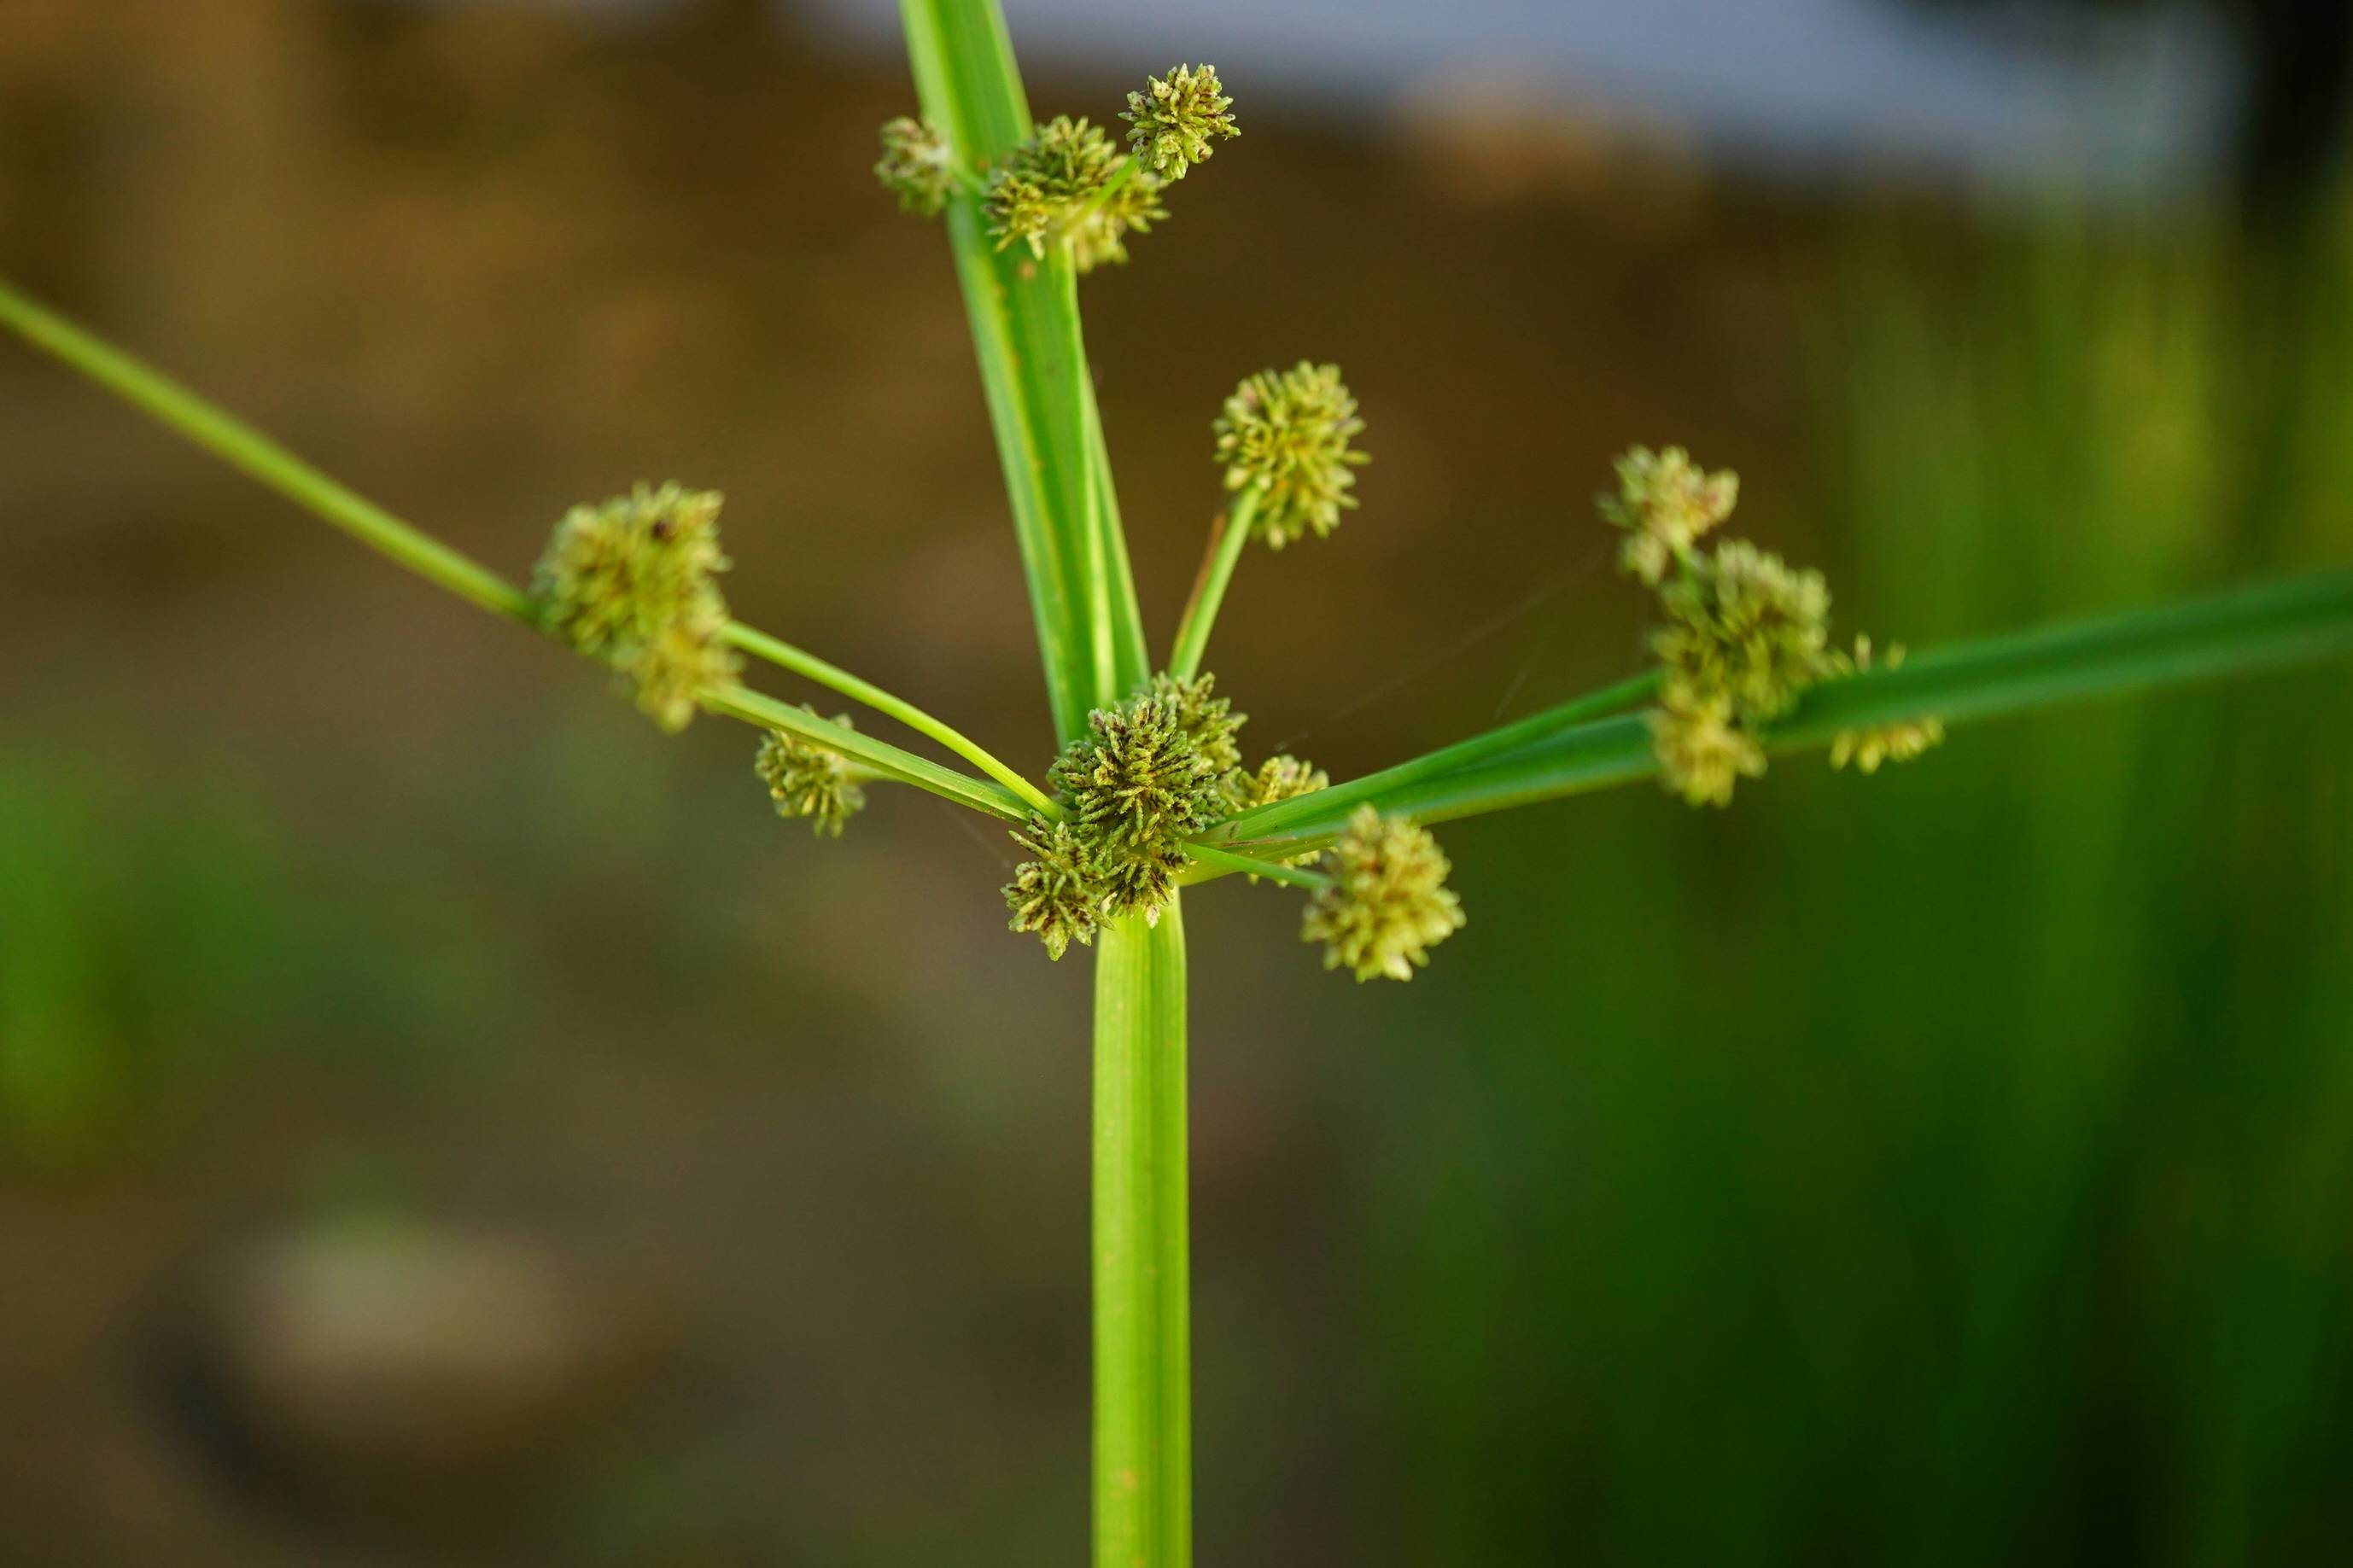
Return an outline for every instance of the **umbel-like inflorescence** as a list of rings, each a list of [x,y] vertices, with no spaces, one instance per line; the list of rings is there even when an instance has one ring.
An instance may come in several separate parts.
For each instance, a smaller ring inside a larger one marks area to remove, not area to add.
[[[1402,816],[1385,817],[1372,805],[1359,806],[1324,861],[1332,884],[1314,896],[1303,922],[1303,939],[1324,945],[1326,968],[1348,967],[1360,982],[1375,977],[1410,980],[1414,967],[1426,965],[1428,951],[1463,926],[1465,918],[1458,897],[1444,884],[1451,867],[1431,834]]]
[[[928,120],[900,116],[883,124],[879,134],[883,153],[873,168],[879,182],[897,198],[902,211],[934,217],[943,210],[956,184],[956,170],[953,150],[945,136]]]
[[[755,758],[754,770],[767,787],[779,817],[809,820],[814,835],[840,837],[848,820],[867,804],[863,785],[871,775],[849,758],[830,748],[778,729],[764,737]],[[855,728],[849,716],[842,713],[832,721],[844,728]],[[805,703],[801,708],[814,715],[815,710]]]
[[[1213,424],[1218,460],[1224,465],[1224,488],[1237,493],[1255,492],[1257,499],[1250,527],[1275,550],[1311,532],[1323,538],[1339,525],[1342,511],[1358,504],[1349,492],[1356,481],[1355,468],[1369,459],[1351,444],[1366,426],[1336,366],[1303,361],[1289,371],[1264,371],[1240,383]]]
[[[1181,679],[1163,674],[1119,708],[1091,713],[1088,734],[1068,746],[1048,772],[1060,819],[1035,816],[1011,837],[1029,856],[1004,890],[1014,931],[1036,933],[1055,959],[1073,942],[1088,945],[1103,921],[1137,911],[1155,921],[1189,859],[1186,840],[1240,810],[1325,787],[1329,778],[1311,764],[1287,754],[1266,760],[1254,773],[1243,767],[1238,734],[1247,717],[1231,711],[1230,700],[1214,696],[1214,676]]]
[[[1092,712],[1089,734],[1071,742],[1048,773],[1071,826],[1092,846],[1090,866],[1109,915],[1140,911],[1155,921],[1187,861],[1185,841],[1223,816],[1219,771],[1201,751],[1176,700],[1148,691],[1117,709]]]
[[[665,731],[676,731],[691,721],[704,689],[733,679],[742,662],[722,639],[729,615],[715,577],[731,564],[720,550],[717,531],[721,495],[666,483],[657,489],[640,484],[628,496],[574,508],[560,521],[534,572],[533,591],[543,626],[584,655],[608,664],[645,713]]]
[[[1830,647],[1830,593],[1820,573],[1791,567],[1778,556],[1736,538],[1703,552],[1698,541],[1730,515],[1737,498],[1737,475],[1703,470],[1678,447],[1657,453],[1637,447],[1618,459],[1619,493],[1599,500],[1604,519],[1630,532],[1620,552],[1621,570],[1656,588],[1666,622],[1650,639],[1662,663],[1661,705],[1649,718],[1663,784],[1694,805],[1728,805],[1738,779],[1761,777],[1767,766],[1764,731],[1817,681],[1870,667],[1869,639],[1859,637],[1853,657]],[[1837,737],[1832,760],[1873,772],[1882,761],[1915,758],[1941,740],[1942,725],[1930,720]]]
[[[1131,125],[1127,139],[1150,172],[1166,180],[1182,180],[1193,163],[1207,161],[1212,154],[1211,140],[1234,137],[1240,133],[1215,68],[1206,63],[1197,68],[1179,63],[1165,79],[1148,76],[1145,89],[1127,94],[1128,110],[1120,116]]]

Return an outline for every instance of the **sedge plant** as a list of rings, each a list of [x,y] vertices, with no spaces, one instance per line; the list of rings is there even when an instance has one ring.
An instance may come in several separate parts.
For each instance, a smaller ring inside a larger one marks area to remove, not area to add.
[[[1107,1568],[1179,1568],[1192,1558],[1184,889],[1235,875],[1300,899],[1303,939],[1355,980],[1409,980],[1468,919],[1430,825],[1652,777],[1693,806],[1724,807],[1778,754],[1813,751],[1865,773],[1922,756],[1955,725],[2029,708],[2338,654],[2353,647],[2353,570],[1921,651],[1832,638],[1827,582],[1729,531],[1738,482],[1674,447],[1625,453],[1599,510],[1619,536],[1622,574],[1658,600],[1651,667],[1419,757],[1338,783],[1305,758],[1248,754],[1240,714],[1204,662],[1227,586],[1250,548],[1320,547],[1355,508],[1366,425],[1337,367],[1310,361],[1248,374],[1204,424],[1205,492],[1218,498],[1202,564],[1161,658],[1153,657],[1132,572],[1077,305],[1081,276],[1121,262],[1239,127],[1217,70],[1183,63],[1131,91],[1119,120],[1032,119],[995,0],[902,0],[917,111],[881,127],[878,178],[905,211],[944,226],[991,417],[1060,752],[1024,771],[920,708],[729,614],[716,494],[670,482],[571,510],[522,584],[463,557],[157,372],[3,284],[0,322],[230,464],[427,580],[587,656],[664,731],[708,712],[754,730],[754,771],[781,816],[839,837],[878,788],[906,785],[1002,821],[1023,858],[1003,894],[1012,932],[1034,936],[1049,961],[1090,949],[1094,971],[1092,1210],[1094,1561]],[[763,666],[910,731],[944,761],[749,684]]]

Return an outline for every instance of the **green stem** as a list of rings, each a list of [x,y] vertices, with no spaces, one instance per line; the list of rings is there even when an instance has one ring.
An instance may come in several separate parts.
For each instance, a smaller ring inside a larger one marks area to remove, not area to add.
[[[1018,823],[1027,822],[1030,809],[1023,800],[1002,788],[950,769],[871,736],[819,718],[805,709],[733,684],[704,691],[701,700],[707,710],[764,728],[787,731],[836,751],[874,770],[880,775],[921,788],[964,805]]]
[[[1178,679],[1189,679],[1198,675],[1211,629],[1240,558],[1248,542],[1254,515],[1263,492],[1255,485],[1240,492],[1220,523],[1183,616],[1167,670]]]
[[[530,625],[538,623],[533,598],[484,567],[352,491],[250,427],[147,364],[100,340],[0,281],[0,323],[221,459],[407,569],[491,612]]]
[[[532,596],[483,566],[351,490],[189,389],[0,282],[0,321],[203,448],[395,562],[486,610],[536,627],[539,617]],[[1010,796],[880,741],[835,726],[738,687],[712,693],[704,705],[766,727],[794,729],[865,763],[881,776],[906,782],[993,814],[1025,821],[1029,808],[1058,816],[1050,800],[978,746],[920,710],[797,648],[735,622],[723,634],[733,645],[783,665],[898,719],[972,760],[1013,791]]]
[[[795,646],[737,622],[729,622],[722,637],[733,647],[797,674],[900,721],[968,760],[1041,815],[1050,819],[1060,816],[1060,808],[1025,777],[959,731],[912,704]]]
[[[1205,844],[1188,844],[1187,852],[1201,869],[1179,874],[1180,884],[1191,885],[1230,874],[1245,874],[1313,890],[1328,889],[1335,885],[1332,878],[1308,869],[1250,857]]]
[[[1098,944],[1092,1148],[1094,1421],[1094,1561],[1098,1568],[1185,1568],[1191,1557],[1185,953],[1181,910],[1173,900],[1153,926],[1134,914],[1107,926]]]

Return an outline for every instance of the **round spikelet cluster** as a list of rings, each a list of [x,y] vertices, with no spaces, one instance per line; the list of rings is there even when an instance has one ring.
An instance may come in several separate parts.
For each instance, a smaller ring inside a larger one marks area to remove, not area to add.
[[[1218,818],[1223,808],[1219,773],[1186,732],[1183,715],[1172,700],[1148,692],[1114,710],[1099,710],[1090,715],[1090,734],[1072,742],[1048,773],[1071,827],[1092,847],[1087,861],[1107,913],[1142,911],[1154,920],[1173,891],[1175,877],[1186,865],[1185,839]]]
[[[1224,467],[1224,486],[1234,492],[1256,489],[1260,495],[1250,528],[1275,550],[1311,532],[1320,539],[1338,526],[1343,510],[1356,507],[1354,469],[1369,459],[1351,443],[1366,427],[1337,366],[1303,361],[1288,371],[1261,371],[1240,383],[1213,423],[1217,458]]]
[[[1104,915],[1103,893],[1094,876],[1091,845],[1067,820],[1050,823],[1034,816],[1024,829],[1011,834],[1014,843],[1033,857],[1017,867],[1013,880],[1002,889],[1011,913],[1010,931],[1038,934],[1050,960],[1059,960],[1072,942],[1090,946]]]
[[[1616,460],[1619,493],[1597,498],[1603,519],[1630,533],[1620,549],[1620,569],[1654,588],[1704,535],[1731,514],[1738,499],[1738,476],[1728,469],[1711,474],[1691,461],[1683,447],[1671,447],[1660,452],[1636,446]]]
[[[1728,701],[1716,698],[1692,704],[1669,704],[1652,711],[1649,719],[1663,783],[1693,805],[1728,806],[1737,779],[1761,777],[1767,762],[1760,742],[1736,721]]]
[[[1266,759],[1254,773],[1238,771],[1227,776],[1223,787],[1235,813],[1317,792],[1329,786],[1329,774],[1306,761],[1283,752]]]
[[[1415,967],[1427,964],[1428,951],[1463,926],[1465,918],[1458,897],[1444,884],[1451,867],[1430,834],[1402,816],[1384,818],[1373,805],[1360,806],[1329,852],[1325,865],[1333,885],[1315,893],[1303,921],[1303,940],[1324,945],[1326,968],[1348,967],[1359,982],[1379,977],[1409,981]]]
[[[1193,163],[1207,161],[1212,154],[1211,140],[1230,138],[1240,134],[1230,111],[1232,98],[1224,95],[1216,69],[1206,63],[1197,68],[1179,63],[1165,79],[1148,76],[1145,89],[1127,93],[1128,110],[1120,116],[1132,127],[1126,136],[1135,154],[1153,174],[1166,180],[1183,179]]]
[[[1851,763],[1866,775],[1875,773],[1884,762],[1910,763],[1942,742],[1946,735],[1942,720],[1931,717],[1841,732],[1834,737],[1830,753],[1832,766],[1842,769]],[[1836,673],[1843,676],[1873,668],[1873,651],[1869,637],[1858,636],[1852,656],[1836,651],[1831,656]],[[1892,645],[1881,668],[1894,669],[1903,665],[1905,651],[1901,644]]]
[[[1746,722],[1757,724],[1784,713],[1804,689],[1827,672],[1830,594],[1820,573],[1790,568],[1780,557],[1736,539],[1721,545],[1711,557],[1696,557],[1662,590],[1661,602],[1671,623],[1653,636],[1652,644],[1666,668],[1668,700],[1688,706],[1720,698]]]
[[[1248,716],[1232,713],[1230,700],[1214,697],[1215,676],[1207,673],[1184,680],[1164,673],[1155,677],[1147,689],[1149,694],[1166,703],[1175,717],[1176,726],[1202,759],[1220,778],[1240,769],[1242,761],[1238,735]]]
[[[665,731],[677,731],[691,721],[702,690],[733,679],[742,663],[721,639],[729,616],[715,577],[730,565],[720,548],[716,526],[722,497],[667,483],[657,489],[640,484],[628,496],[572,509],[559,522],[534,572],[533,590],[543,626],[582,654],[607,663],[646,713]]]
[[[863,809],[866,800],[863,784],[871,775],[845,754],[786,731],[773,730],[763,739],[754,761],[755,771],[767,787],[779,817],[809,820],[814,835],[840,837],[849,818]],[[841,728],[855,728],[846,713],[833,720]],[[804,711],[816,711],[803,703]]]
[[[879,183],[895,196],[902,211],[934,217],[944,209],[955,185],[954,151],[944,134],[927,119],[899,117],[887,121],[880,130],[882,155],[873,168]]]
[[[1141,169],[1117,181],[1124,157],[1110,136],[1085,118],[1057,117],[1038,130],[1032,138],[1008,152],[991,175],[985,196],[986,212],[1000,249],[1018,240],[1027,244],[1033,255],[1043,258],[1050,244],[1067,243],[1080,273],[1106,262],[1122,263],[1128,259],[1124,242],[1126,232],[1148,233],[1152,223],[1167,216],[1159,200],[1163,182],[1155,175]]]

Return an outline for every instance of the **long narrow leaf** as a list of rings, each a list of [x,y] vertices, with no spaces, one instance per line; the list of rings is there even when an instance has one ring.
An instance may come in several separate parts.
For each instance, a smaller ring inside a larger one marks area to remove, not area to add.
[[[2353,651],[2353,572],[2333,572],[2176,604],[1963,643],[1920,656],[1897,668],[1878,668],[1816,687],[1766,738],[1776,752],[1824,745],[1841,731],[1931,717],[1951,723]],[[1355,805],[1370,797],[1384,810],[1435,823],[1640,780],[1657,772],[1648,723],[1639,713],[1569,726],[1465,767],[1428,773],[1409,763],[1387,773],[1403,781],[1389,788],[1344,786],[1240,815],[1204,837],[1263,858],[1327,843]],[[1471,750],[1482,737],[1448,750]]]
[[[945,216],[1023,559],[1057,731],[1065,740],[1082,731],[1088,709],[1118,700],[1144,665],[1143,640],[1124,542],[1114,538],[1117,510],[1107,468],[1099,461],[1098,421],[1068,255],[1050,252],[1040,259],[1018,246],[1000,250],[988,234],[978,198],[967,191],[952,198]],[[985,168],[1030,134],[1029,109],[1001,16],[993,0],[902,0],[902,9],[920,105],[969,165]]]

